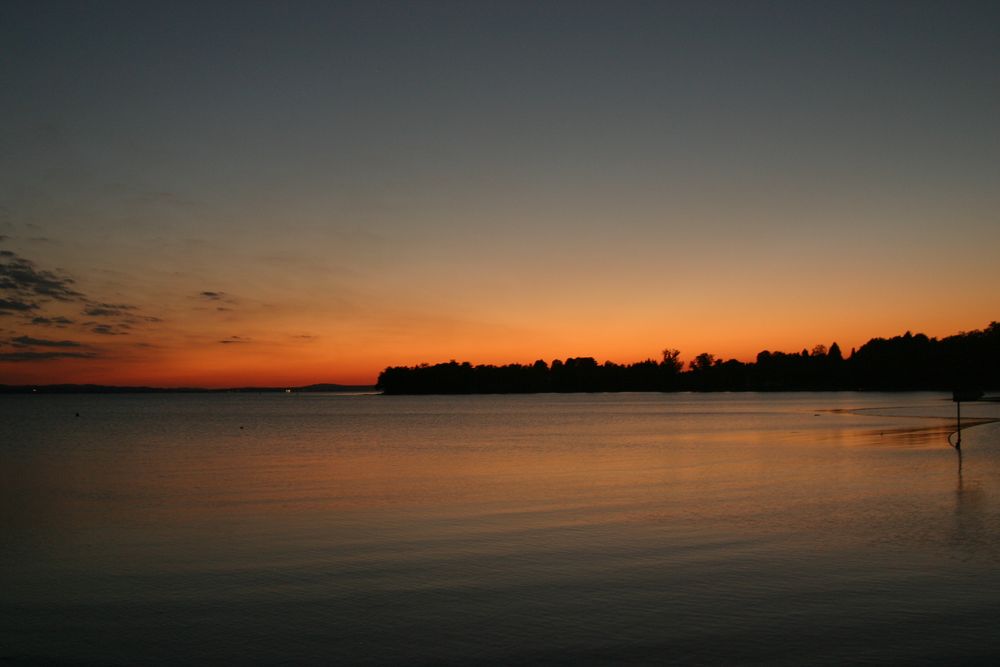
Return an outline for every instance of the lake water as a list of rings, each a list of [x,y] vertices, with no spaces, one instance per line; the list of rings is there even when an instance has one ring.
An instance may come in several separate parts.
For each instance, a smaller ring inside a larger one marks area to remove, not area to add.
[[[996,663],[1000,652],[1000,423],[986,423],[964,430],[962,462],[946,440],[954,425],[954,405],[942,394],[801,393],[797,394],[643,394],[419,397],[247,394],[0,397],[0,664],[541,664],[704,663],[828,664],[901,662],[911,664]],[[963,404],[963,417],[1000,417],[1000,404]]]

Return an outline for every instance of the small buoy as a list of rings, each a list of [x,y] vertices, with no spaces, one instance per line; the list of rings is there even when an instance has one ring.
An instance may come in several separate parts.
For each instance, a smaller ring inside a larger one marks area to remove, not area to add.
[[[75,413],[75,417],[79,418],[81,413],[77,412]]]
[[[240,425],[242,426],[238,427],[242,430],[244,429],[244,426]]]

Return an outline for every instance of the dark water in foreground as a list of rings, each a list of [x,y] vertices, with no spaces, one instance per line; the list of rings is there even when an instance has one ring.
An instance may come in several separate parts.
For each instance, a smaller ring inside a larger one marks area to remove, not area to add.
[[[939,394],[839,394],[595,395],[404,397],[312,395],[18,396],[0,397],[0,664],[348,664],[617,663],[995,663],[1000,652],[1000,424],[985,424],[964,431],[962,467],[946,440],[955,408]],[[966,405],[962,415],[1000,416],[1000,405]]]

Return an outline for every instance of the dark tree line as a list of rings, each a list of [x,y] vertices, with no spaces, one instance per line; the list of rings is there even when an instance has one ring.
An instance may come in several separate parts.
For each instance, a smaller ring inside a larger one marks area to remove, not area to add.
[[[941,339],[908,333],[888,339],[874,338],[845,357],[836,343],[794,353],[761,351],[754,362],[721,359],[703,352],[690,361],[685,372],[677,350],[665,349],[659,361],[651,359],[630,364],[600,363],[590,356],[547,362],[539,360],[529,365],[513,364],[501,366],[452,362],[410,367],[388,367],[379,375],[377,387],[387,394],[452,394],[497,393],[658,391],[883,390],[950,390],[958,388],[1000,389],[1000,323],[994,321],[986,329],[964,332]]]

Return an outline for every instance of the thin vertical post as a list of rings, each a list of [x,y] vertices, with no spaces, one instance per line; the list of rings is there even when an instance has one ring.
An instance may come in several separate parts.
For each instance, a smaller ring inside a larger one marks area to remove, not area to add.
[[[957,436],[956,449],[960,450],[961,446],[961,413],[960,408],[961,402],[956,400],[957,412]]]

